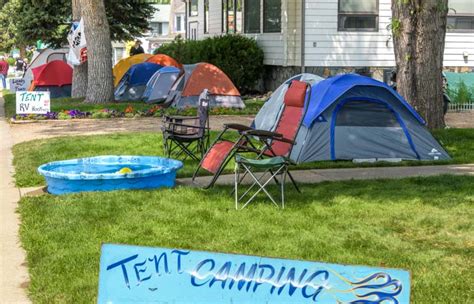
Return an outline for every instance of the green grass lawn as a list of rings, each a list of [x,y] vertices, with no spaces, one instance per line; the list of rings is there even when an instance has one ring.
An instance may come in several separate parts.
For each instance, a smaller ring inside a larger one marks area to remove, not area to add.
[[[20,237],[26,252],[31,281],[27,291],[34,303],[91,303],[96,301],[101,243],[114,243],[214,251],[336,263],[401,268],[411,271],[412,303],[472,303],[474,298],[474,221],[474,176],[440,176],[436,177],[393,180],[331,182],[302,186],[303,195],[288,187],[287,206],[284,210],[277,209],[262,198],[242,211],[234,211],[230,187],[218,187],[208,191],[187,187],[150,191],[123,191],[100,193],[88,193],[60,196],[22,197],[18,210],[21,216]]]
[[[130,105],[132,106],[135,111],[145,112],[154,106],[153,104],[147,104],[141,101],[127,102],[114,102],[99,104],[84,103],[82,98],[60,98],[51,100],[51,112],[60,112],[66,110],[79,110],[83,112],[94,112],[105,108],[122,112]],[[244,101],[246,105],[246,108],[242,110],[236,109],[220,109],[217,114],[228,115],[247,115],[256,114],[263,104],[262,100],[249,99]],[[16,106],[15,95],[4,91],[5,109],[6,117],[13,117],[16,112]],[[180,114],[192,114],[196,111],[188,110]],[[177,110],[169,109],[170,114],[176,114]]]
[[[21,187],[44,185],[44,180],[36,171],[38,166],[47,162],[74,158],[116,154],[133,155],[164,155],[162,144],[162,138],[160,133],[122,133],[118,134],[76,137],[63,137],[51,139],[30,141],[16,145],[13,150],[16,170],[15,176],[17,185]],[[458,163],[474,163],[474,129],[447,129],[435,131],[434,135],[445,147],[453,158],[453,161],[425,162],[407,161],[394,164],[385,163],[367,164],[356,164],[347,161],[329,162],[319,162],[301,165],[297,169],[322,168],[335,168],[363,166],[395,166]],[[191,176],[197,163],[190,161],[186,161],[183,169],[178,172],[180,177]],[[226,172],[231,172],[233,167],[231,162]]]

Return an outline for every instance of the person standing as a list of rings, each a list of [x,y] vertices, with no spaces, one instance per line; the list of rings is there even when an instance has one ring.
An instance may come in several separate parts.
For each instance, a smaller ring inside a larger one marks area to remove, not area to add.
[[[5,89],[7,88],[6,84],[6,80],[8,73],[9,66],[4,56],[0,56],[0,79],[2,83],[3,87],[3,89]]]
[[[141,47],[141,42],[140,40],[136,40],[134,46],[131,47],[129,54],[130,56],[134,56],[135,55],[144,53],[144,50],[142,46]]]
[[[16,72],[16,76],[21,76],[23,74],[24,70],[24,64],[25,66],[24,60],[20,57],[16,59],[15,68]]]

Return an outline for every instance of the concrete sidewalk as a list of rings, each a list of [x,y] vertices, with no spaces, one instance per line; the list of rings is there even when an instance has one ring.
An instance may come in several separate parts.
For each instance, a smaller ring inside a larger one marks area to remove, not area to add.
[[[423,177],[447,174],[456,175],[470,175],[474,176],[474,164],[461,164],[459,165],[423,166],[418,166],[410,167],[406,166],[402,167],[384,167],[362,168],[332,169],[319,169],[292,171],[290,172],[298,183],[318,183],[326,181],[339,181],[355,179],[356,180],[379,179],[392,179],[414,177]],[[232,185],[234,182],[234,174],[220,176],[217,182],[218,185]],[[182,185],[193,185],[191,178],[181,178],[176,181]],[[201,184],[207,184],[211,177],[203,177],[196,180]],[[246,178],[245,182],[250,182],[251,178]]]
[[[19,225],[19,220],[18,216],[15,212],[20,196],[19,190],[14,186],[14,182],[12,178],[13,170],[11,149],[13,142],[9,126],[5,119],[3,99],[0,94],[0,226],[1,224],[0,234],[0,303],[31,303],[26,295],[26,288],[29,280],[26,266],[25,253],[21,247],[18,235]]]

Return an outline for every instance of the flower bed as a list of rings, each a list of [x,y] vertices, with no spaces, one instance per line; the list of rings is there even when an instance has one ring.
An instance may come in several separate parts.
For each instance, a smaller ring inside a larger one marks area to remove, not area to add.
[[[144,111],[140,110],[136,110],[130,105],[123,111],[107,108],[90,111],[82,111],[77,109],[58,111],[60,112],[49,112],[45,114],[17,114],[12,117],[12,121],[37,120],[60,120],[79,119],[90,118],[94,119],[115,118],[125,118],[148,117],[158,117],[162,116],[165,110],[160,107],[155,105]]]
[[[196,108],[188,107],[183,109],[167,108],[163,108],[157,104],[144,109],[143,108],[137,109],[130,105],[128,105],[123,111],[116,109],[107,108],[84,111],[77,109],[73,109],[49,112],[45,114],[17,114],[12,116],[12,121],[43,120],[58,120],[81,119],[87,118],[92,119],[123,118],[156,117],[160,117],[165,114],[170,115],[174,115],[193,116],[198,114]],[[218,108],[210,108],[210,115],[253,115],[257,113],[263,103],[264,102],[252,100],[247,102],[247,107],[244,109]]]

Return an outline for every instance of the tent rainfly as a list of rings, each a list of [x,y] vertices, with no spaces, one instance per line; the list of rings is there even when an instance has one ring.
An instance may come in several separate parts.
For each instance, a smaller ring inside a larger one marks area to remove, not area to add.
[[[37,67],[32,69],[33,77],[33,81],[29,89],[29,90],[34,91],[50,91],[50,98],[70,97],[71,95],[72,75],[73,71],[71,67],[66,62],[59,60],[55,60],[43,65]]]
[[[198,107],[199,96],[204,89],[208,90],[210,94],[210,107],[216,107],[239,108],[246,108],[242,100],[240,93],[227,75],[217,67],[208,63],[199,63],[191,65],[184,65],[184,72],[174,84],[170,91],[167,99],[165,103],[177,108],[192,107]]]
[[[154,55],[148,54],[139,54],[132,56],[122,59],[116,63],[114,67],[113,68],[114,86],[117,87],[122,78],[125,74],[133,65],[145,62],[148,58],[152,57]]]
[[[69,48],[62,48],[60,49],[45,49],[40,52],[37,56],[32,59],[31,63],[28,67],[23,76],[23,78],[25,81],[26,87],[30,87],[32,83],[33,79],[33,74],[32,70],[40,66],[56,60],[67,62],[67,58],[66,57],[69,51]]]
[[[171,88],[178,78],[181,73],[181,70],[175,67],[169,66],[165,66],[156,72],[151,78],[148,82],[145,91],[143,95],[143,100],[147,103],[163,103],[166,99]]]
[[[304,74],[295,77],[284,83],[272,96],[255,118],[254,125],[257,129],[261,129],[273,131],[283,108],[283,98],[292,80],[301,80],[310,83],[306,96],[303,121],[298,131],[295,145],[292,150],[290,157],[294,162],[299,163],[328,160],[398,161],[403,160],[449,160],[450,156],[431,134],[425,126],[425,121],[400,95],[386,84],[373,79],[355,74],[344,74],[321,81],[316,75],[311,82],[307,81],[308,75]]]
[[[122,78],[118,86],[116,87],[114,95],[115,95],[115,100],[120,101],[133,101],[141,99],[146,88],[147,83],[150,79],[162,66],[157,64],[153,63],[144,62],[139,64],[133,65]]]

